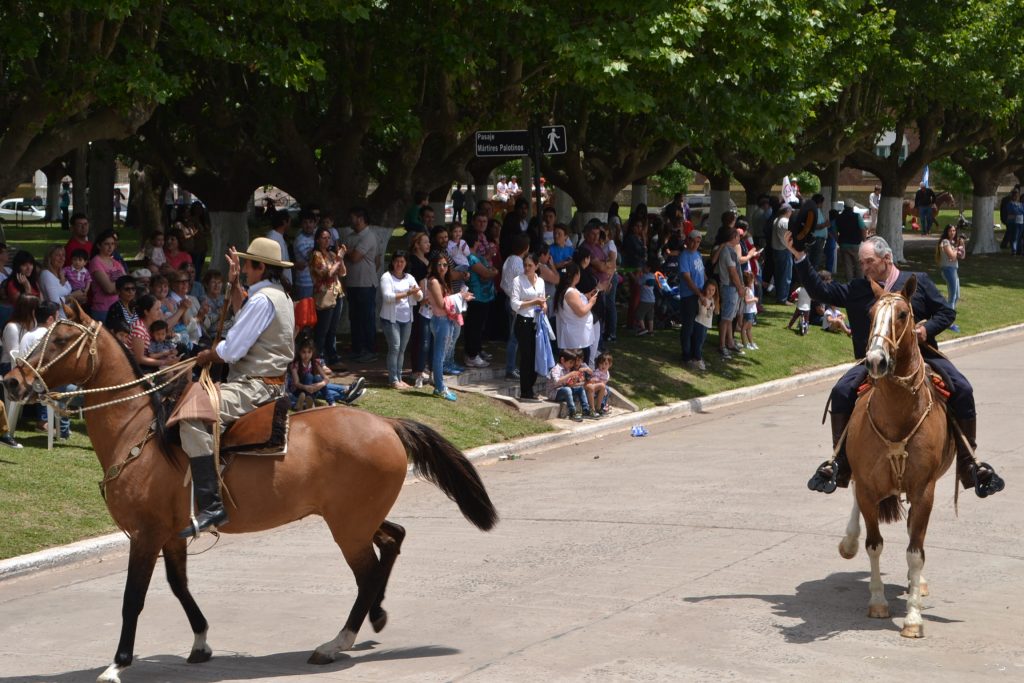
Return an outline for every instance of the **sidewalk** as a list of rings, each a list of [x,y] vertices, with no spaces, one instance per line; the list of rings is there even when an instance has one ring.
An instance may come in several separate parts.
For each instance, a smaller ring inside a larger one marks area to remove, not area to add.
[[[609,416],[599,420],[577,423],[562,419],[552,420],[550,424],[560,430],[466,450],[466,456],[479,465],[528,453],[537,453],[563,446],[591,440],[603,434],[628,430],[635,424],[650,425],[802,387],[841,376],[852,364],[841,365],[703,397],[681,401],[640,411]],[[95,562],[113,554],[123,553],[129,542],[121,532],[0,561],[0,581],[29,573],[88,561]],[[997,340],[1004,340],[1007,336],[1024,333],[1024,323],[941,343],[940,350],[949,351]],[[371,371],[360,373],[371,378],[375,363],[366,367]],[[408,478],[415,479],[410,467]]]

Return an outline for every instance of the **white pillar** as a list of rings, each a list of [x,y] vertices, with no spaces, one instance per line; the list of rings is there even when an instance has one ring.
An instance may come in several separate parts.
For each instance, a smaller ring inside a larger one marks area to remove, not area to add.
[[[876,228],[876,234],[884,238],[892,249],[894,263],[904,262],[903,249],[902,222],[903,200],[902,196],[882,196],[879,211],[879,218]]]
[[[994,221],[993,216],[997,201],[997,196],[976,196],[972,196],[972,219],[971,236],[969,248],[972,255],[995,253],[999,252],[999,245],[994,238]]]

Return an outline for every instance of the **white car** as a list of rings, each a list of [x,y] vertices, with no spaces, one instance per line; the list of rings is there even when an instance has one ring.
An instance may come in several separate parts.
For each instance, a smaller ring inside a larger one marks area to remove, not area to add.
[[[0,222],[34,222],[41,221],[45,218],[46,212],[44,206],[31,203],[31,200],[19,198],[9,198],[0,202]]]

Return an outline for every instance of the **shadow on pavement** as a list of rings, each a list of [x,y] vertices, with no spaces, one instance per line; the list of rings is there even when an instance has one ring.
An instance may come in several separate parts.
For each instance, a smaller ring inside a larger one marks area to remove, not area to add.
[[[458,649],[433,645],[375,650],[376,641],[366,641],[356,645],[351,652],[370,651],[355,657],[343,652],[332,664],[320,666],[308,664],[306,660],[313,650],[275,653],[257,656],[214,651],[214,658],[207,663],[193,665],[186,662],[185,655],[159,655],[137,658],[132,666],[121,674],[123,679],[132,683],[152,683],[173,680],[182,681],[211,682],[293,677],[310,677],[320,673],[343,671],[354,667],[361,663],[448,656],[460,653]],[[0,676],[0,683],[78,683],[82,681],[93,681],[106,668],[104,664],[93,668],[50,674],[8,676]]]
[[[892,620],[905,617],[905,585],[885,583],[885,595],[889,603],[891,618],[877,619],[867,617],[869,571],[834,573],[824,578],[803,583],[797,586],[795,594],[775,595],[741,594],[699,596],[684,598],[685,602],[694,603],[723,600],[760,600],[769,604],[776,616],[799,621],[792,624],[776,624],[777,628],[787,642],[800,644],[830,639],[848,631],[892,631],[894,636],[898,636],[899,628]],[[927,614],[929,598],[925,598],[923,619],[937,623],[954,623],[958,621]]]

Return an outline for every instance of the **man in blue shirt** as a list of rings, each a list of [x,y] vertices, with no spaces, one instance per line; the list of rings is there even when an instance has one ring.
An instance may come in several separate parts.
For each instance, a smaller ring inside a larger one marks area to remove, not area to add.
[[[683,363],[692,368],[700,357],[699,349],[694,348],[694,344],[700,343],[697,337],[695,322],[698,310],[698,304],[705,282],[705,273],[703,259],[699,249],[703,233],[697,230],[693,230],[685,237],[684,248],[679,257],[679,285],[682,325],[680,331],[680,339]]]

